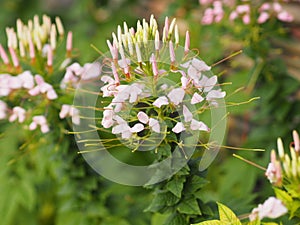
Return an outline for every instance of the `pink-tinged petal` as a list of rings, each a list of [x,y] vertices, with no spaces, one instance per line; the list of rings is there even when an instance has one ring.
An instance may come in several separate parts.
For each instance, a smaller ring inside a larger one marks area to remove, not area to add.
[[[112,77],[105,75],[101,77],[101,81],[105,83],[112,84],[116,83],[115,82],[115,81]]]
[[[170,100],[173,104],[178,105],[181,103],[182,103],[185,93],[185,91],[181,88],[178,88],[171,90],[171,92],[167,95]]]
[[[138,121],[139,120],[141,123],[146,124],[149,122],[149,118],[147,114],[141,111],[137,114]]]
[[[119,124],[113,127],[112,129],[112,133],[115,134],[119,134],[130,130],[130,127],[126,124],[128,123],[122,123],[124,124]]]
[[[193,115],[188,108],[184,105],[183,106],[183,113],[185,122],[189,122],[192,121],[193,117]]]
[[[286,11],[281,11],[283,12],[280,12],[277,16],[278,19],[284,22],[292,22],[294,20],[293,16]]]
[[[27,88],[25,89],[30,89],[34,87],[34,79],[32,75],[29,71],[25,71],[17,76],[19,77],[19,78],[22,82],[22,87]]]
[[[59,117],[62,119],[66,117],[69,113],[70,105],[63,104],[61,108],[61,110],[59,114]]]
[[[245,14],[242,18],[244,24],[249,24],[250,22],[250,15],[249,14]]]
[[[226,96],[226,92],[224,90],[223,92],[220,90],[212,90],[206,95],[206,99],[209,101],[214,99],[223,98]]]
[[[84,64],[82,71],[81,78],[81,79],[86,80],[97,78],[98,78],[98,77],[101,73],[101,67],[100,63],[96,62],[97,63],[88,63]]]
[[[184,89],[186,89],[189,82],[189,79],[185,77],[181,77],[181,82],[183,90]]]
[[[78,125],[80,124],[80,116],[79,115],[75,115],[73,116],[72,117],[72,123]]]
[[[198,121],[194,119],[192,119],[190,126],[191,130],[197,130],[204,131],[208,131],[210,130],[206,124],[201,121]]]
[[[28,92],[31,96],[35,96],[39,94],[40,93],[40,89],[39,86],[38,86],[34,87],[34,88],[29,90]]]
[[[169,41],[169,47],[170,59],[171,63],[174,63],[176,59],[175,57],[175,53],[173,45],[173,42],[171,41]]]
[[[122,132],[121,136],[123,139],[127,139],[131,138],[132,134],[129,130]]]
[[[3,119],[5,119],[7,115],[6,113],[7,109],[7,105],[4,101],[0,100],[0,120]]]
[[[49,132],[50,129],[49,128],[47,124],[43,124],[42,126],[41,124],[41,131],[42,133],[46,133]]]
[[[73,35],[71,31],[69,31],[67,35],[66,48],[66,49],[69,53],[72,49],[72,41]]]
[[[243,4],[245,5],[238,5],[236,9],[236,11],[240,14],[241,14],[245,13],[250,12],[250,6],[247,4]]]
[[[11,47],[10,46],[9,50],[13,63],[14,67],[18,67],[19,65],[19,60],[14,49]]]
[[[127,126],[127,123],[124,119],[117,115],[116,115],[112,118],[119,124],[126,124]]]
[[[185,130],[185,128],[182,122],[177,122],[176,124],[172,129],[173,132],[175,133],[179,133]]]
[[[186,31],[185,42],[184,51],[186,55],[189,51],[190,45],[190,38],[189,31]]]
[[[198,81],[200,79],[201,75],[201,71],[198,71],[195,67],[191,66],[190,66],[187,71],[188,76],[192,79],[196,81]]]
[[[5,64],[9,64],[9,60],[7,55],[4,49],[0,43],[0,56],[4,63]]]
[[[158,98],[153,102],[153,105],[159,108],[163,105],[168,105],[169,103],[168,99],[166,98],[168,97],[162,96]]]
[[[22,80],[17,76],[11,76],[9,80],[8,81],[8,87],[11,89],[18,89],[22,87]]]
[[[143,129],[144,131],[144,125],[140,123],[135,124],[131,129],[130,127],[130,130],[132,133],[137,133],[142,131]]]
[[[50,68],[53,64],[53,51],[51,47],[49,46],[48,45],[47,54],[47,64]]]
[[[149,125],[154,132],[159,133],[160,133],[160,125],[158,120],[151,118],[149,120]]]
[[[294,148],[296,152],[299,152],[300,150],[300,141],[299,136],[296,130],[294,130],[292,134],[293,136],[294,144]]]
[[[194,58],[193,57],[192,62],[193,67],[194,67],[199,71],[208,71],[212,68],[209,66],[203,61],[196,58]]]
[[[37,123],[33,121],[29,126],[29,130],[35,130],[37,127]]]
[[[47,98],[50,100],[54,100],[54,99],[58,98],[58,97],[55,91],[53,90],[55,89],[52,89],[48,91],[47,94]]]
[[[259,217],[266,217],[274,219],[279,217],[283,215],[289,211],[287,209],[280,200],[274,197],[270,197],[263,203],[262,208],[262,209],[259,214],[262,215]]]
[[[43,76],[37,75],[36,74],[34,78],[36,82],[38,85],[41,85],[45,83],[44,79],[41,77]]]
[[[270,10],[271,5],[269,4],[271,3],[263,3],[260,8],[259,10],[264,11]]]
[[[213,76],[210,78],[206,79],[204,75],[203,77],[204,78],[203,82],[201,81],[198,83],[203,87],[203,91],[206,92],[208,92],[216,85],[217,81],[217,76]]]
[[[260,24],[264,23],[268,20],[270,16],[269,13],[265,12],[262,12],[259,16],[257,20],[258,23]]]
[[[188,61],[182,64],[180,64],[181,67],[186,68],[190,67],[191,63],[191,60]]]
[[[115,66],[114,62],[111,62],[111,66],[113,75],[114,76],[115,84],[118,85],[120,84],[119,76],[117,72],[116,66]]]
[[[229,20],[231,21],[235,20],[238,16],[238,13],[235,11],[234,11],[230,13]]]
[[[202,96],[197,93],[193,93],[195,94],[193,95],[191,100],[191,104],[196,104],[202,102],[204,99]]]
[[[108,109],[103,111],[103,116],[102,121],[101,123],[104,128],[111,128],[109,127],[113,126],[114,122],[113,119],[114,113],[112,109]]]
[[[275,12],[280,13],[282,11],[282,7],[281,4],[277,3],[279,2],[274,2],[273,4],[273,8]]]
[[[159,73],[157,64],[156,59],[154,54],[152,53],[151,57],[152,69],[154,77],[157,77]]]

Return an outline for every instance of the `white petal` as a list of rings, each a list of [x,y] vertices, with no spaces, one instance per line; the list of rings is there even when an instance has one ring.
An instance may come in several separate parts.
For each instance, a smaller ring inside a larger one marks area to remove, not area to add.
[[[160,133],[160,125],[158,120],[151,118],[149,120],[149,125],[154,132],[159,133]]]
[[[197,81],[198,80],[199,80],[201,76],[201,72],[196,69],[196,68],[192,66],[191,65],[188,69],[187,73],[190,78]]]
[[[137,114],[137,116],[138,120],[142,123],[147,124],[149,120],[149,118],[147,114],[141,111]]]
[[[204,89],[203,91],[206,92],[210,91],[216,84],[217,82],[217,76],[212,76],[211,78],[207,79],[206,83],[203,85]]]
[[[130,127],[126,124],[121,124],[114,126],[112,129],[112,133],[115,134],[124,133],[122,132],[130,131]]]
[[[113,78],[109,76],[105,75],[101,77],[101,81],[105,83],[112,84],[116,83],[115,82]]]
[[[153,102],[153,105],[159,108],[163,105],[168,105],[169,103],[167,97],[163,96],[162,96],[158,98]]]
[[[184,88],[185,90],[189,82],[189,79],[185,77],[181,77],[181,82],[183,90]]]
[[[132,136],[132,133],[128,130],[121,133],[123,134],[121,136],[123,137],[121,138],[128,139]]]
[[[135,124],[131,129],[130,127],[130,131],[133,133],[136,133],[141,131],[144,130],[144,125],[140,123]]]
[[[190,126],[191,130],[198,130],[205,131],[209,131],[209,129],[207,125],[201,121],[198,121],[194,119],[192,119],[191,124]]]
[[[194,67],[199,71],[207,71],[211,69],[211,67],[210,67],[203,61],[196,58],[193,58],[192,63],[193,67]]]
[[[175,133],[179,133],[185,130],[185,128],[182,122],[177,122],[176,124],[172,129],[173,132]]]
[[[209,100],[215,99],[218,98],[224,98],[226,94],[227,93],[223,91],[223,92],[220,90],[212,90],[206,95],[206,99]]]
[[[194,94],[191,100],[191,104],[196,104],[202,102],[204,99],[202,96],[197,93],[194,93]]]
[[[183,100],[185,93],[185,91],[181,88],[177,88],[172,90],[171,91],[168,95],[168,97],[172,103],[176,104],[174,105],[179,105]]]
[[[183,113],[185,122],[189,122],[192,121],[193,117],[193,115],[185,105],[183,105]]]

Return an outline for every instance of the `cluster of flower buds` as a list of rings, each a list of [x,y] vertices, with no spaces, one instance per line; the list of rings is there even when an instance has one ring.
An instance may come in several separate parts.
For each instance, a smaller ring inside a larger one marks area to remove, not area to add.
[[[52,82],[59,82],[61,75],[61,71],[52,70],[56,61],[55,68],[65,68],[71,60],[72,42],[72,32],[68,32],[66,39],[65,52],[65,59],[62,57],[55,57],[60,49],[57,48],[64,39],[65,32],[61,21],[57,16],[52,24],[50,17],[43,15],[41,22],[38,16],[34,16],[33,20],[29,20],[25,25],[19,18],[16,23],[16,30],[13,28],[6,28],[7,40],[7,51],[0,43],[0,56],[2,63],[0,60],[0,119],[8,119],[9,122],[17,122],[26,124],[29,130],[34,130],[39,127],[44,134],[50,131],[46,116],[50,106],[62,111],[57,118],[72,117],[75,124],[79,124],[80,121],[78,111],[72,107],[65,104],[61,105],[58,93],[62,92]],[[67,69],[62,85],[67,82],[66,77],[70,76],[70,69]],[[86,74],[86,79],[90,79],[95,76],[95,72]],[[41,113],[40,105],[45,112],[43,116]],[[84,68],[87,70],[90,68],[87,64]],[[54,103],[55,100],[59,100],[58,102]],[[7,56],[9,51],[10,57]],[[85,73],[82,70],[81,74]],[[72,95],[69,99],[72,100]]]
[[[141,22],[137,21],[137,29],[127,27],[126,23],[124,23],[123,30],[119,25],[117,34],[112,34],[113,41],[107,41],[111,56],[106,60],[111,72],[106,75],[102,74],[101,79],[104,84],[101,89],[103,97],[108,98],[109,104],[105,106],[103,114],[102,125],[105,128],[112,128],[112,133],[121,135],[123,139],[129,139],[133,137],[137,137],[139,132],[147,132],[151,131],[162,134],[168,132],[180,133],[184,131],[209,131],[208,126],[204,122],[198,121],[195,117],[202,111],[198,108],[209,108],[209,104],[217,105],[217,99],[223,98],[225,94],[219,87],[217,83],[217,76],[213,76],[209,77],[210,73],[211,67],[207,65],[195,55],[191,56],[189,51],[190,45],[189,32],[186,32],[185,42],[184,47],[179,46],[179,39],[178,26],[175,19],[170,22],[166,16],[163,30],[161,35],[156,21],[152,15],[148,24],[145,19]],[[168,131],[161,125],[168,119],[173,122],[173,127],[169,127]],[[169,116],[175,112],[179,112],[179,116],[175,117]],[[129,114],[123,112],[130,109]]]
[[[251,18],[252,12],[258,12],[257,22],[260,24],[265,23],[270,17],[274,16],[279,20],[285,22],[289,22],[293,21],[293,16],[285,10],[278,1],[265,3],[267,2],[262,1],[258,8],[257,7],[256,2],[253,6],[250,1],[244,1],[242,4],[238,3],[234,0],[223,1],[215,0],[199,0],[199,3],[204,6],[211,5],[211,6],[205,9],[203,18],[202,19],[202,24],[208,25],[214,23],[218,23],[226,16],[224,11],[228,10],[230,11],[229,18],[230,22],[239,18],[243,21],[244,24],[248,24],[251,22]],[[251,9],[255,6],[255,10]]]
[[[283,144],[282,140],[278,137],[277,143],[279,160],[276,159],[276,154],[274,150],[271,153],[271,161],[268,166],[266,173],[266,175],[270,182],[276,186],[281,186],[287,179],[291,183],[299,184],[300,172],[300,155],[299,157],[300,145],[299,136],[297,131],[293,130],[293,136],[294,142],[291,143],[290,148],[290,156],[286,153],[285,153]]]

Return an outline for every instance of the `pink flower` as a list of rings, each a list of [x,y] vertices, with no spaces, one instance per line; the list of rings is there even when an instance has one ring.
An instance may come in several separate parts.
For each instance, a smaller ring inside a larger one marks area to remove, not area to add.
[[[80,123],[80,121],[79,110],[72,106],[71,105],[63,104],[61,110],[59,114],[59,116],[61,119],[65,118],[69,116],[70,117],[72,117],[72,121],[74,124],[79,125]]]
[[[137,117],[138,119],[141,123],[146,124],[149,122],[149,116],[145,113],[141,111],[137,114]]]
[[[7,109],[7,105],[4,101],[0,100],[0,120],[3,119],[5,119],[7,114],[6,113]]]
[[[285,22],[292,22],[294,20],[293,16],[286,11],[280,11],[282,12],[278,13],[277,18],[282,21]]]
[[[189,51],[190,45],[190,38],[189,31],[186,31],[185,42],[184,51],[186,55]]]
[[[177,122],[176,124],[172,129],[173,132],[175,133],[179,133],[185,130],[185,128],[182,122]]]
[[[250,221],[252,221],[258,218],[261,220],[264,218],[273,218],[271,219],[277,218],[283,215],[289,211],[287,209],[280,200],[274,197],[269,197],[263,204],[259,204],[258,207],[253,209],[252,212],[249,217]]]
[[[259,17],[257,21],[257,22],[261,24],[266,22],[269,18],[270,17],[269,13],[265,12],[262,12],[259,16]]]
[[[46,133],[49,132],[49,129],[45,116],[41,115],[37,115],[39,116],[34,116],[32,120],[34,121],[29,125],[29,129],[31,130],[35,130],[39,125],[42,132],[42,133]]]
[[[12,121],[18,120],[19,123],[23,123],[25,120],[26,115],[26,111],[22,108],[18,106],[16,107],[14,107],[12,111],[13,111],[10,117],[9,118],[9,122],[14,122]]]
[[[168,97],[162,96],[158,98],[153,102],[153,105],[159,108],[163,105],[168,105],[169,103],[168,99],[166,98]]]

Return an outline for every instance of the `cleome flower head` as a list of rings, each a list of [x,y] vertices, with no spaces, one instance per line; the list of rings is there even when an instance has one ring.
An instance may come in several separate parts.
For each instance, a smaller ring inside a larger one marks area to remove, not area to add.
[[[117,32],[112,34],[112,40],[107,40],[109,54],[103,63],[101,79],[102,83],[101,89],[104,105],[104,109],[101,124],[104,129],[110,129],[113,134],[120,135],[121,139],[138,145],[154,134],[159,135],[162,139],[172,133],[177,135],[183,132],[190,133],[195,131],[200,132],[210,132],[210,128],[200,117],[201,113],[212,107],[218,107],[218,100],[224,98],[226,93],[219,88],[217,76],[211,76],[211,67],[189,50],[190,46],[189,32],[186,32],[184,47],[179,46],[179,29],[175,19],[170,21],[168,17],[165,18],[164,27],[160,33],[158,25],[152,14],[148,23],[145,19],[137,22],[137,28],[129,28],[124,21],[123,27],[118,26]]]

